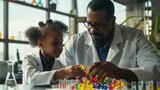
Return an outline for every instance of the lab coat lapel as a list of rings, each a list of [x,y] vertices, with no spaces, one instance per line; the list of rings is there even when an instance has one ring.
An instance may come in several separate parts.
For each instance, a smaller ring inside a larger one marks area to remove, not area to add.
[[[120,29],[118,25],[116,23],[115,26],[115,31],[113,39],[109,50],[108,55],[106,59],[106,61],[112,61],[112,60],[114,57],[119,51],[119,49],[117,45],[122,42],[123,42],[123,41]]]
[[[40,56],[40,51],[36,53],[37,62],[36,60],[37,68],[41,71],[43,71],[43,68]]]
[[[87,53],[93,61],[94,62],[98,62],[99,60],[99,59],[95,46],[89,33],[87,33],[87,37],[85,42],[87,49]]]

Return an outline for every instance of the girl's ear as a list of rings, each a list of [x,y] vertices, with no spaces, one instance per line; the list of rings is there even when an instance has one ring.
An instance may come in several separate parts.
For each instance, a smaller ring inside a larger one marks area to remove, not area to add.
[[[38,40],[38,46],[39,48],[43,48],[42,40]]]

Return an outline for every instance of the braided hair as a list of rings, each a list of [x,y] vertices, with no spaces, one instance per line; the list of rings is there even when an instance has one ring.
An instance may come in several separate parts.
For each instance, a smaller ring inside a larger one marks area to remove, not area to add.
[[[61,31],[63,35],[67,33],[68,27],[67,25],[60,21],[56,20],[53,21],[52,19],[49,19],[45,22],[47,23],[45,23],[41,21],[37,24],[40,25],[38,27],[32,26],[28,28],[25,32],[25,35],[28,39],[31,46],[34,47],[38,46],[38,41],[41,37],[43,39],[44,38],[51,32],[55,30],[55,29]]]

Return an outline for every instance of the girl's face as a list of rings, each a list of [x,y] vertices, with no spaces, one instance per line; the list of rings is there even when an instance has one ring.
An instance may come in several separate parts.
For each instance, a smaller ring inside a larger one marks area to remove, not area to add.
[[[52,58],[58,58],[60,55],[63,49],[63,44],[62,46],[63,42],[63,37],[62,32],[61,32],[58,30],[54,30],[46,36],[47,37],[42,40],[40,40],[41,46],[40,44],[41,51],[44,56],[45,57],[49,59]]]

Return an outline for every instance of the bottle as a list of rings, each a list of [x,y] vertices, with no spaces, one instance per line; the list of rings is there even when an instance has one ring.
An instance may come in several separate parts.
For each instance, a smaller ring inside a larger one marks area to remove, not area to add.
[[[2,39],[2,33],[0,31],[0,39]]]
[[[36,0],[32,0],[32,5],[37,5],[37,4]]]
[[[13,35],[11,35],[9,39],[10,40],[15,40],[15,36]]]
[[[17,34],[17,38],[16,39],[18,40],[22,40],[22,35],[21,31],[18,31]]]
[[[57,10],[56,9],[58,2],[57,0],[50,0],[50,4],[49,9],[53,10]]]
[[[42,0],[39,0],[38,2],[38,6],[43,7]]]
[[[7,62],[8,66],[8,71],[7,75],[4,86],[4,90],[18,90],[18,88],[15,76],[13,72],[13,62],[9,61]]]

